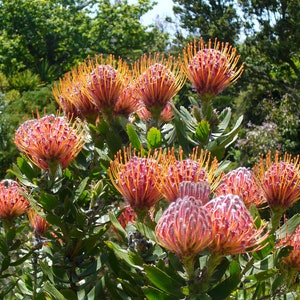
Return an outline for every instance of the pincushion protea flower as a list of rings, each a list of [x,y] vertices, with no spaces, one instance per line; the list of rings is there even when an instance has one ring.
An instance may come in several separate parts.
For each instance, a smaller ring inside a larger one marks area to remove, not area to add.
[[[19,185],[16,181],[5,179],[0,182],[0,217],[4,219],[11,219],[15,217],[19,216],[25,213],[29,207],[29,203],[25,196],[27,193],[25,189]]]
[[[279,245],[284,246],[290,246],[293,248],[292,249],[288,256],[284,257],[283,259],[284,263],[285,263],[291,267],[292,269],[300,271],[300,226],[298,226],[294,233],[290,235],[287,236],[281,240],[280,239]]]
[[[208,183],[213,192],[221,179],[222,174],[217,174],[218,164],[216,159],[211,160],[210,152],[204,150],[198,151],[198,148],[194,148],[191,154],[184,160],[182,148],[176,154],[173,149],[168,149],[168,153],[163,156],[162,163],[163,167],[161,177],[161,181],[158,187],[166,199],[171,202],[177,200],[179,189],[179,184],[184,181],[189,181],[193,182],[204,181]]]
[[[119,151],[111,163],[108,173],[113,184],[135,211],[142,211],[151,207],[163,197],[157,187],[156,183],[159,179],[161,174],[161,169],[160,165],[156,159],[159,155],[158,152],[151,153],[146,157],[141,157],[140,153],[132,153],[130,146],[129,148],[124,148],[124,151]]]
[[[186,196],[193,197],[197,200],[199,200],[204,204],[208,202],[210,198],[210,186],[207,181],[202,180],[200,181],[195,182],[189,181],[184,181],[179,183],[178,198],[182,198]]]
[[[243,71],[243,65],[237,67],[240,56],[236,55],[236,49],[229,45],[229,43],[219,43],[216,38],[213,46],[211,40],[209,40],[208,44],[205,44],[202,38],[197,42],[195,40],[184,49],[184,68],[187,76],[199,95],[210,98],[218,94],[231,84],[235,82],[241,75]]]
[[[166,57],[157,53],[148,56],[144,54],[139,61],[134,64],[134,76],[137,77],[134,82],[136,91],[141,101],[154,119],[159,118],[160,114],[166,106],[178,92],[184,84],[185,80],[184,74],[182,71],[180,58],[176,58],[172,56]]]
[[[224,195],[229,194],[234,194],[239,196],[244,202],[247,208],[252,204],[258,207],[265,203],[266,199],[263,191],[253,171],[244,167],[240,167],[227,173],[222,179],[220,185],[216,188],[215,193],[216,196]]]
[[[29,209],[27,213],[29,221],[29,222],[33,228],[35,233],[39,235],[39,236],[43,236],[46,232],[48,229],[49,225],[47,221],[42,217],[32,208],[30,209]]]
[[[137,216],[135,212],[131,206],[130,205],[126,205],[123,210],[119,216],[118,219],[119,222],[125,230],[128,223],[132,223],[136,220]]]
[[[24,152],[32,162],[45,171],[55,170],[59,164],[64,169],[71,163],[81,150],[86,140],[87,134],[83,128],[83,125],[76,119],[71,126],[66,117],[56,117],[53,115],[46,115],[44,117],[32,120],[25,121],[17,130],[15,134],[14,142],[20,151]]]
[[[269,205],[273,212],[283,213],[297,201],[300,199],[300,155],[294,158],[286,153],[282,159],[277,151],[273,161],[271,153],[268,154],[265,159],[261,158],[259,163],[255,165],[254,170],[260,180]]]
[[[187,259],[188,258],[192,258],[207,248],[211,241],[211,220],[206,210],[202,205],[201,201],[197,200],[191,196],[187,196],[183,198],[179,198],[175,201],[171,203],[157,223],[155,230],[158,244],[176,254],[181,258]]]
[[[224,255],[233,255],[251,251],[255,251],[261,248],[261,244],[268,235],[261,235],[265,229],[263,226],[257,229],[251,216],[250,213],[241,199],[236,195],[229,194],[227,195],[222,195],[213,199],[203,206],[211,218],[212,241],[209,247],[212,252]]]

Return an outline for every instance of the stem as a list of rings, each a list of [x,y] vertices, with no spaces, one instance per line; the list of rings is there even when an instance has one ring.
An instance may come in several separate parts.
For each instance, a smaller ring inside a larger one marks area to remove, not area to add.
[[[182,262],[184,266],[187,276],[188,282],[193,283],[194,279],[195,279],[194,264],[194,257],[186,257],[182,259]]]
[[[280,209],[272,209],[271,212],[272,212],[271,219],[271,229],[270,234],[276,233],[275,232],[278,227],[279,227],[281,218],[284,211]]]

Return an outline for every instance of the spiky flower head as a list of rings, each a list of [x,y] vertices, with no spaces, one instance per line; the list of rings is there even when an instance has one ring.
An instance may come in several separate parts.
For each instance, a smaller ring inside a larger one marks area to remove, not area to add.
[[[191,154],[185,159],[182,149],[175,153],[174,149],[169,149],[162,160],[163,170],[159,187],[165,198],[171,202],[176,200],[178,196],[180,183],[186,181],[196,182],[203,181],[207,182],[210,186],[211,190],[213,191],[221,179],[222,175],[217,173],[218,167],[218,161],[215,159],[211,159],[210,151],[200,150],[199,152],[198,148],[194,148]]]
[[[154,117],[160,114],[165,107],[179,91],[185,82],[185,77],[181,67],[181,60],[172,56],[166,57],[160,54],[156,53],[152,55],[143,55],[134,65],[135,87],[141,101]]]
[[[210,186],[207,181],[203,180],[201,180],[196,182],[188,181],[183,181],[179,183],[178,198],[183,198],[186,196],[193,197],[197,200],[201,201],[203,205],[204,204],[208,202],[210,198]]]
[[[29,203],[27,199],[26,200],[27,191],[22,187],[15,181],[7,179],[5,179],[0,182],[0,217],[3,219],[12,219],[21,215],[25,213],[29,207]]]
[[[270,208],[275,212],[283,213],[297,201],[300,199],[300,155],[294,158],[290,155],[286,154],[281,158],[278,151],[277,151],[273,160],[271,152],[265,158],[261,158],[259,163],[254,166],[254,170],[260,180],[261,184],[266,196]]]
[[[14,141],[19,150],[26,154],[29,159],[36,165],[43,170],[48,171],[56,169],[59,164],[63,170],[71,163],[81,150],[86,140],[87,136],[82,124],[79,120],[75,120],[71,125],[66,117],[62,117],[51,115],[47,115],[41,118],[25,121],[16,131]]]
[[[220,185],[216,188],[215,193],[216,196],[224,195],[229,194],[233,194],[237,195],[244,201],[245,205],[249,208],[251,204],[255,205],[257,208],[266,202],[266,198],[264,192],[255,175],[253,171],[244,167],[240,167],[227,173],[222,179]]]
[[[76,68],[73,68],[70,72],[66,73],[59,81],[59,83],[54,83],[54,87],[52,91],[55,98],[60,107],[64,112],[68,116],[73,118],[78,117],[89,120],[95,120],[99,114],[99,110],[98,108],[89,96],[87,90],[88,83],[88,79],[87,72],[88,72],[86,63],[85,62]]]
[[[30,208],[27,213],[29,221],[29,222],[33,228],[35,233],[40,236],[43,236],[47,231],[49,227],[49,225],[45,218],[44,218],[37,213],[33,208]]]
[[[191,196],[186,196],[183,198],[179,198],[170,204],[168,208],[166,209],[156,225],[155,231],[158,244],[176,254],[181,258],[192,258],[207,248],[211,241],[211,220],[206,210],[202,205],[201,201],[197,200]]]
[[[129,148],[124,148],[124,151],[119,151],[116,155],[114,161],[112,161],[108,170],[108,173],[114,186],[123,196],[125,200],[129,202],[133,209],[137,211],[142,211],[150,208],[163,197],[157,187],[156,183],[159,179],[161,174],[161,166],[157,160],[158,152],[149,153],[147,157],[142,157],[142,155],[133,151]]]
[[[228,194],[219,196],[213,199],[206,204],[204,206],[211,218],[212,230],[212,242],[209,249],[213,252],[224,255],[233,255],[251,251],[255,251],[261,248],[261,244],[267,235],[263,235],[264,227],[256,228],[253,220],[249,212],[244,203],[237,195]]]
[[[124,207],[122,212],[121,213],[118,217],[118,220],[121,225],[125,230],[126,228],[126,227],[129,223],[133,223],[137,218],[137,216],[135,212],[131,206],[129,205],[128,205]]]
[[[243,65],[237,67],[240,56],[236,54],[236,49],[229,45],[229,43],[221,43],[215,38],[214,44],[210,39],[206,45],[202,37],[198,42],[195,40],[184,49],[184,68],[187,76],[199,95],[210,98],[217,95],[234,82],[240,77],[243,71]]]

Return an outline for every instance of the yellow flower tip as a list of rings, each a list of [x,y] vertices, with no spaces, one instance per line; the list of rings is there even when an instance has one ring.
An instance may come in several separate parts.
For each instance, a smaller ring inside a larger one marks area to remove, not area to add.
[[[233,255],[251,251],[255,251],[262,248],[262,243],[267,237],[269,233],[264,233],[265,227],[256,228],[256,227],[250,213],[241,199],[236,195],[229,194],[216,197],[203,206],[211,217],[212,231],[212,242],[210,245],[210,250],[216,253],[224,255]]]
[[[224,195],[229,194],[234,194],[239,196],[244,202],[248,209],[252,204],[259,208],[262,205],[267,201],[263,190],[260,184],[253,171],[244,167],[240,167],[227,173],[222,179],[220,185],[216,188],[215,193],[216,196]]]
[[[178,92],[185,82],[185,76],[182,70],[182,63],[180,58],[176,58],[172,56],[164,57],[166,56],[156,53],[149,55],[144,55],[133,65],[133,73],[135,78],[134,82],[137,94],[138,94],[141,100],[152,114],[157,114],[156,110],[160,113]]]
[[[52,166],[61,165],[62,169],[65,169],[75,158],[78,155],[86,141],[88,135],[84,128],[84,124],[77,119],[71,125],[66,117],[62,117],[51,115],[47,115],[41,118],[26,121],[16,130],[14,141],[19,150],[26,154],[31,161],[40,168],[46,171],[50,171]]]
[[[30,209],[29,209],[27,213],[29,221],[34,230],[34,232],[41,236],[43,236],[46,232],[48,229],[49,225],[47,221],[42,217],[32,208]]]
[[[179,198],[170,204],[159,220],[156,226],[155,231],[158,244],[179,256],[181,258],[192,258],[207,248],[211,241],[212,236],[211,233],[211,220],[206,210],[202,205],[201,201],[197,200],[191,196],[186,196],[183,198]]]
[[[202,38],[197,42],[195,39],[193,43],[188,44],[184,51],[184,71],[199,95],[202,96],[212,97],[222,92],[226,88],[237,80],[241,75],[244,69],[244,64],[238,67],[240,56],[236,54],[236,48],[234,48],[227,43],[220,43],[216,38],[213,45],[210,39],[206,45]]]
[[[278,150],[275,154],[274,159],[270,151],[265,158],[261,158],[259,163],[254,166],[254,171],[257,175],[260,181],[269,205],[273,212],[279,212],[283,213],[285,211],[300,199],[300,157],[299,155],[294,158],[289,154],[285,153],[283,157],[280,156]]]
[[[16,181],[5,179],[0,182],[0,217],[4,219],[12,219],[21,215],[25,213],[29,207],[29,203],[25,196],[27,192],[24,188],[19,185]]]
[[[161,167],[158,161],[159,151],[155,151],[154,153],[149,153],[147,157],[141,157],[140,153],[132,152],[130,147],[123,150],[124,151],[119,151],[115,157],[114,161],[112,161],[108,170],[108,173],[112,182],[115,187],[136,212],[151,208],[154,204],[162,198],[160,191],[157,188],[156,182],[159,180],[161,172]]]

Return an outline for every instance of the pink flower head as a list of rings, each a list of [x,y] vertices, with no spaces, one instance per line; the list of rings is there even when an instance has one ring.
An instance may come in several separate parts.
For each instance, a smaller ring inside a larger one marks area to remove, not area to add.
[[[208,202],[210,198],[210,186],[207,181],[203,180],[201,180],[196,182],[188,181],[183,181],[179,183],[178,199],[179,198],[183,198],[186,196],[193,197],[197,200],[201,201],[204,204]]]
[[[135,219],[136,221],[137,216],[135,212],[131,206],[130,205],[126,205],[123,210],[119,216],[118,219],[119,222],[124,229],[126,229],[127,224],[130,223],[134,223]]]
[[[274,211],[284,212],[296,202],[300,199],[300,165],[299,161],[300,155],[292,159],[291,155],[285,154],[283,158],[280,158],[279,154],[280,153],[276,152],[274,162],[271,157],[271,153],[268,154],[265,160],[261,159],[259,164],[254,167],[254,169],[260,180],[268,202],[270,208]]]
[[[134,210],[143,210],[146,208],[148,209],[163,197],[157,187],[156,182],[158,181],[161,174],[161,168],[156,158],[157,153],[149,154],[148,157],[142,157],[138,154],[134,153],[132,157],[130,148],[125,148],[123,152],[119,151],[111,163],[108,173],[113,184],[116,188],[130,204]]]
[[[255,251],[261,248],[261,242],[267,237],[262,235],[263,227],[257,229],[251,216],[243,201],[236,195],[228,194],[226,195],[222,195],[213,199],[206,204],[204,206],[211,218],[212,228],[212,242],[210,246],[211,251],[224,255],[233,255],[243,253],[247,251]]]
[[[185,70],[187,76],[200,96],[204,96],[211,97],[216,95],[223,91],[227,87],[238,79],[241,75],[243,71],[243,65],[238,68],[237,66],[240,56],[236,56],[236,49],[231,47],[229,43],[221,44],[216,39],[213,47],[210,39],[207,45],[201,38],[197,44],[196,39],[193,44],[189,44],[184,50]]]
[[[206,210],[202,205],[201,201],[197,200],[193,197],[187,196],[183,198],[179,198],[175,201],[171,203],[157,223],[155,230],[157,241],[161,246],[176,254],[181,258],[191,258],[207,248],[211,241],[211,223],[210,218]]]
[[[14,142],[20,151],[24,152],[32,162],[42,169],[48,171],[59,164],[60,164],[63,170],[71,163],[81,150],[84,144],[87,135],[83,129],[82,124],[77,120],[71,125],[65,117],[56,117],[53,115],[46,115],[44,117],[32,120],[25,121],[17,130],[15,134]]]
[[[239,196],[245,203],[246,207],[250,207],[251,203],[258,207],[265,203],[266,199],[263,191],[253,171],[244,167],[240,167],[236,169],[227,173],[223,178],[220,185],[216,188],[215,193],[216,196],[224,195],[229,194],[234,194]]]
[[[25,196],[27,193],[25,189],[19,185],[16,181],[5,179],[0,182],[0,217],[4,219],[11,219],[19,216],[25,213],[29,207],[29,203]]]

